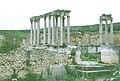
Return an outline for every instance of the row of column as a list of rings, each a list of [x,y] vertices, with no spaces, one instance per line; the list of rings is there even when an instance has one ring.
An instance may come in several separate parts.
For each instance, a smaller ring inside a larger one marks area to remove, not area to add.
[[[59,30],[58,25],[58,20],[59,16],[52,15],[53,19],[53,25],[52,27],[51,25],[51,15],[49,15],[48,18],[49,22],[48,23],[49,27],[48,25],[48,45],[54,45],[58,44],[58,33],[59,35],[58,28]],[[31,35],[30,40],[30,44],[33,45],[39,45],[40,44],[40,40],[43,40],[41,39],[40,38],[40,19],[42,18],[36,17],[30,19],[31,25],[31,30],[30,34],[31,32],[30,37]],[[64,15],[60,15],[60,45],[63,45],[64,43],[64,41],[66,38],[64,37],[65,31],[64,21],[65,19]],[[67,16],[67,41],[68,45],[70,44],[70,16]],[[44,47],[47,43],[46,36],[47,36],[46,25],[46,20],[47,16],[42,17],[44,18],[44,26],[43,41],[43,42]],[[51,32],[52,32],[52,36],[51,37]],[[51,30],[51,26],[52,28],[52,31]],[[37,29],[36,27],[37,25]]]
[[[35,18],[37,19],[30,19],[31,24],[30,37],[30,45],[39,45],[40,43],[40,18]],[[37,28],[36,27],[37,25]],[[36,31],[37,30],[37,33]]]
[[[108,20],[104,20],[100,19],[99,31],[100,35],[100,45],[104,44],[103,43],[103,36],[102,38],[103,34],[103,27],[102,22],[105,21],[105,45],[109,43],[108,40],[108,23],[107,22]],[[109,20],[112,21],[110,23],[110,44],[113,44],[113,20]]]

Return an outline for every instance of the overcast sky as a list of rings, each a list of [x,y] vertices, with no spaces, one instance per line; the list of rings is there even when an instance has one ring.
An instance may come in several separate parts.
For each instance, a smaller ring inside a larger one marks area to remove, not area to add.
[[[41,15],[48,12],[52,11],[56,9],[60,9],[71,10],[70,17],[71,15],[70,23],[72,26],[76,25],[87,25],[98,24],[99,22],[99,16],[104,13],[105,14],[112,14],[113,20],[113,22],[120,22],[120,1],[118,0],[0,0],[0,30],[7,30],[12,29],[10,30],[21,29],[30,29],[30,22],[29,18],[33,16]]]

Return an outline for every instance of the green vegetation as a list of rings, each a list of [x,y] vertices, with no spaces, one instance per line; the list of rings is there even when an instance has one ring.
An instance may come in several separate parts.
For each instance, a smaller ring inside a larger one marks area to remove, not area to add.
[[[67,46],[67,44],[63,43],[63,45],[59,47],[63,48],[66,48]]]
[[[75,70],[71,70],[69,66],[65,66],[65,68],[67,72],[67,76],[66,81],[75,81],[75,79],[77,76],[76,75],[76,71]]]
[[[24,39],[28,38],[29,34],[29,30],[0,30],[0,35],[4,35],[5,39],[5,40],[2,45],[0,49],[0,53],[4,53],[8,52],[12,50],[14,50],[19,47],[21,43],[23,38],[26,38]],[[69,31],[74,32],[82,32],[80,33],[84,34],[84,32],[98,32],[99,30],[99,24],[94,24],[96,25],[92,25],[80,26],[71,26],[71,30]],[[120,22],[116,23],[113,24],[114,28],[114,31],[120,31]],[[59,47],[64,48],[68,45],[64,44],[62,44],[64,45]],[[40,32],[43,33],[43,29],[41,29]],[[110,26],[109,29],[107,30],[110,30]],[[49,45],[48,46],[49,48]]]
[[[24,78],[17,78],[18,81],[46,81],[46,79],[42,79],[40,75],[39,77],[35,74],[28,74],[27,73],[26,78],[22,79]],[[10,79],[4,79],[6,80],[1,80],[4,81],[13,81]]]
[[[81,33],[85,33],[85,32],[96,32],[99,31],[99,24],[94,24],[94,25],[85,25],[85,26],[71,26],[71,32],[81,32]],[[114,31],[120,31],[120,22],[116,23],[113,24]],[[108,27],[108,29],[110,31],[110,27]],[[104,27],[103,27],[103,30],[104,30]],[[104,26],[104,25],[103,25]]]
[[[100,54],[99,53],[91,54],[85,53],[87,54],[83,54],[81,58],[83,61],[99,61]]]
[[[22,41],[24,39],[22,38],[27,39],[29,35],[29,31],[23,30],[1,30],[0,33],[0,35],[2,35],[5,37],[5,41],[4,39],[3,43],[0,48],[0,53],[6,53],[12,50],[14,50],[18,48],[18,46],[19,48]]]

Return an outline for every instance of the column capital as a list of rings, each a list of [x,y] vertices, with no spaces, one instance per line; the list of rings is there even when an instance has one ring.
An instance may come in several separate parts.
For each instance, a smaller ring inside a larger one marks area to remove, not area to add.
[[[68,18],[70,18],[69,14],[67,17]]]
[[[113,19],[109,20],[112,22],[113,22]]]
[[[30,22],[33,22],[33,18],[30,18]]]
[[[62,12],[61,11],[60,16],[64,16],[64,13]]]
[[[32,21],[37,22],[37,20],[35,19]]]
[[[69,16],[69,13],[65,13],[65,16]]]
[[[37,16],[36,21],[39,22],[40,20],[39,16],[38,18]]]
[[[48,16],[49,20],[51,20],[51,15]]]
[[[56,15],[51,15],[54,17],[56,17]]]
[[[45,15],[42,17],[45,19],[48,17]]]

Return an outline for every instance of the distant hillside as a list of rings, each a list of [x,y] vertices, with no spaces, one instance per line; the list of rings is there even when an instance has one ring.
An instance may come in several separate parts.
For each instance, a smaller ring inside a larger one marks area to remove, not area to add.
[[[91,25],[79,26],[71,26],[71,32],[83,32],[81,33],[88,32],[95,32],[99,31],[99,24],[93,24],[95,25]],[[120,31],[120,22],[115,23],[113,24],[114,30],[115,31]],[[110,31],[110,26],[108,30]],[[104,25],[103,24],[103,26],[104,26]]]

